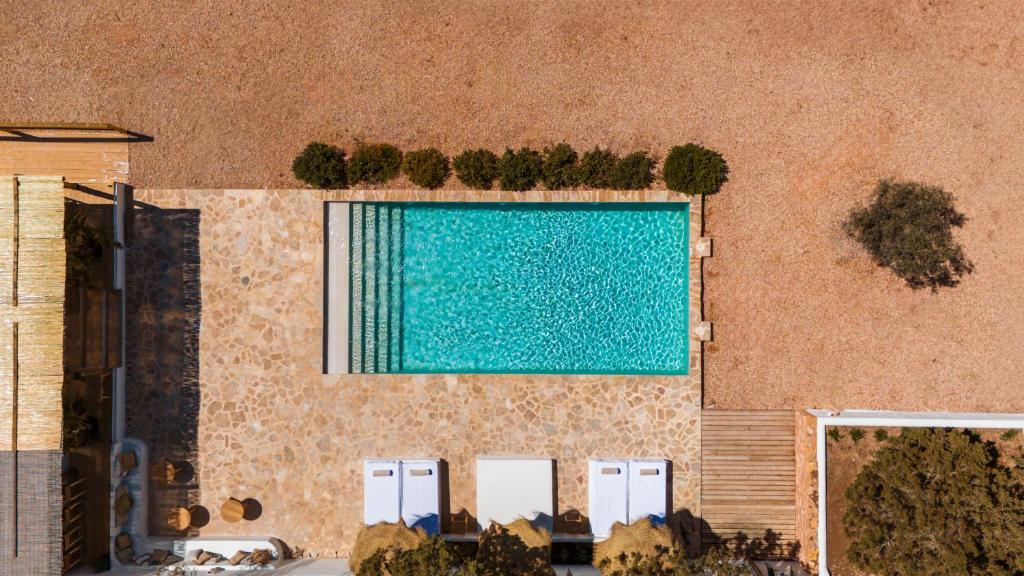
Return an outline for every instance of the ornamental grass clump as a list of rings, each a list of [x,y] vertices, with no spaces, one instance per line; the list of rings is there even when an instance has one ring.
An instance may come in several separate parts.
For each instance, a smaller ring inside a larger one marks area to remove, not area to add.
[[[728,166],[720,153],[694,144],[673,147],[665,159],[663,170],[663,178],[669,190],[689,195],[707,195],[716,193],[728,179]]]
[[[541,154],[528,148],[524,147],[516,151],[507,149],[498,161],[498,176],[500,188],[506,191],[525,191],[534,188],[541,177],[543,162]]]
[[[456,156],[453,161],[453,165],[456,176],[462,183],[471,188],[481,190],[487,190],[491,188],[494,180],[498,177],[498,158],[491,150],[481,149],[467,150]]]
[[[435,148],[427,148],[406,153],[402,161],[402,171],[413,183],[424,188],[433,189],[441,187],[450,175],[450,168],[448,158]]]
[[[348,184],[345,152],[337,147],[319,142],[311,142],[294,160],[292,166],[293,173],[297,179],[314,187],[323,189],[332,188],[345,188]]]
[[[595,189],[608,189],[613,188],[616,170],[619,160],[618,156],[609,150],[596,147],[594,149],[584,153],[580,161],[578,172],[578,181],[585,187]]]
[[[634,152],[623,157],[616,162],[611,179],[611,187],[618,190],[636,190],[647,189],[654,180],[654,174],[655,160],[646,152]]]
[[[542,170],[542,180],[546,188],[550,190],[558,190],[572,188],[578,184],[578,155],[571,145],[563,142],[554,146],[545,148]]]
[[[382,184],[398,175],[402,160],[402,152],[395,146],[388,144],[359,144],[349,159],[347,167],[347,175],[350,183]]]
[[[1003,465],[997,448],[969,430],[915,428],[906,430],[882,444],[846,491],[847,509],[842,521],[849,540],[846,556],[859,569],[881,576],[948,576],[968,574],[1012,575],[1024,573],[1024,468]]]
[[[414,529],[407,527],[401,520],[396,523],[390,523],[384,522],[362,528],[357,534],[355,543],[350,554],[349,563],[350,568],[357,573],[361,573],[361,567],[364,562],[374,557],[384,562],[398,552],[413,550],[422,545],[427,539],[426,533],[421,529]]]
[[[967,218],[954,207],[954,197],[939,187],[912,182],[900,182],[884,180],[877,185],[870,205],[854,208],[842,226],[847,234],[863,246],[877,265],[888,268],[913,289],[928,287],[934,291],[941,287],[953,287],[974,270],[973,263],[967,259],[962,247],[953,238],[953,229],[962,227]]]

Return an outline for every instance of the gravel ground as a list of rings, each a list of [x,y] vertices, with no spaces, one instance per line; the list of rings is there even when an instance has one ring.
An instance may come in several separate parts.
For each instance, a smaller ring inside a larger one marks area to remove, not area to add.
[[[1024,411],[1018,376],[1024,371],[1024,204],[1020,193],[1024,179],[1024,9],[1012,2],[818,2],[744,3],[366,2],[352,6],[336,2],[66,2],[0,0],[0,118],[23,120],[108,121],[153,135],[156,141],[133,148],[132,180],[141,187],[291,187],[290,160],[313,137],[349,146],[356,139],[391,141],[405,148],[434,145],[452,154],[464,147],[540,146],[565,139],[581,149],[599,144],[622,150],[644,148],[663,154],[670,145],[696,141],[723,151],[732,168],[731,182],[707,206],[706,232],[715,237],[716,256],[706,265],[706,316],[717,324],[706,358],[706,405],[749,408],[830,407]],[[912,178],[945,186],[956,195],[969,221],[960,236],[978,271],[957,288],[934,293],[910,290],[871,263],[838,229],[843,216],[882,177]]]

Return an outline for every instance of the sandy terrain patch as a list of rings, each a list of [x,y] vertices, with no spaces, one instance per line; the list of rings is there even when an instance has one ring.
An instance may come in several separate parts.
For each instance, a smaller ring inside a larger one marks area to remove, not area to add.
[[[828,407],[982,410],[1024,410],[1018,383],[1024,367],[1024,251],[1024,162],[1024,13],[1015,3],[919,2],[648,3],[464,2],[377,3],[204,1],[192,4],[102,1],[88,4],[1,1],[0,29],[0,118],[24,120],[109,121],[151,134],[156,142],[133,147],[132,180],[142,187],[288,187],[290,160],[313,137],[347,145],[357,139],[386,140],[407,148],[434,144],[450,154],[468,146],[541,146],[564,139],[582,149],[601,143],[622,150],[644,147],[662,155],[670,145],[696,141],[722,150],[733,170],[730,183],[707,206],[707,232],[716,238],[716,255],[706,266],[706,317],[716,322],[716,341],[707,348],[705,404],[743,408]],[[948,187],[970,220],[960,235],[978,270],[959,287],[935,294],[911,291],[874,265],[838,231],[842,215],[882,177],[914,178]]]

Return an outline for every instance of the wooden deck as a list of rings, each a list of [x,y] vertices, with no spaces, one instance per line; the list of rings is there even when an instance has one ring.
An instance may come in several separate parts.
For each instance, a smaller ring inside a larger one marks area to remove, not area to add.
[[[706,548],[722,544],[739,547],[752,556],[764,558],[793,558],[797,550],[795,478],[795,417],[793,411],[743,411],[705,410],[702,414],[702,546]]]
[[[114,181],[125,182],[129,168],[129,139],[119,132],[68,128],[56,129],[37,129],[0,132],[0,176],[19,175],[62,176],[67,184],[107,194],[112,193]],[[11,134],[20,134],[21,138],[14,138]]]

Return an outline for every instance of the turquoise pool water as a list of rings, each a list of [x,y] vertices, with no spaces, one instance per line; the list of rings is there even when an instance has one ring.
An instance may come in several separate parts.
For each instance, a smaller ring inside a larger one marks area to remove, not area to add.
[[[351,205],[352,369],[359,372],[459,373],[686,374],[688,367],[688,203],[601,204],[463,203],[364,203]]]

